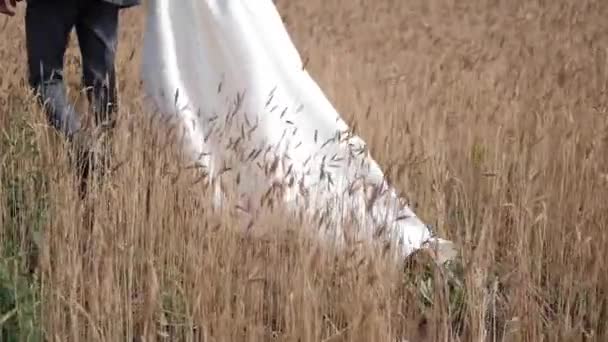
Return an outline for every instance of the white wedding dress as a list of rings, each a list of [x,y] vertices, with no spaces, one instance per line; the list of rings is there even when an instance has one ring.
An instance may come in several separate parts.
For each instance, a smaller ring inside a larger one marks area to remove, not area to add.
[[[142,74],[146,91],[159,112],[177,118],[185,132],[184,147],[194,161],[216,181],[220,178],[233,180],[231,190],[251,205],[261,202],[270,187],[286,189],[282,199],[290,208],[312,214],[325,214],[324,222],[330,229],[319,229],[321,239],[352,237],[368,241],[399,241],[399,256],[403,258],[431,241],[449,244],[446,240],[434,238],[429,229],[398,196],[395,190],[386,183],[383,172],[367,151],[361,138],[349,134],[349,128],[315,82],[303,68],[302,61],[283,24],[272,0],[152,0],[148,3]],[[218,202],[219,206],[226,190],[218,187]],[[356,220],[357,231],[346,220]],[[233,181],[238,173],[240,182]]]

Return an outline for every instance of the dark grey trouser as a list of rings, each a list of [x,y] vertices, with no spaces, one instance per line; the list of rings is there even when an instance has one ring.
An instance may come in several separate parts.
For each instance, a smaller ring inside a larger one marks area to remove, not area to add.
[[[26,38],[29,73],[29,84],[39,93],[50,123],[69,139],[81,128],[80,120],[72,104],[68,103],[63,75],[64,56],[72,28],[76,30],[82,57],[83,73],[83,84],[87,90],[87,95],[95,116],[96,125],[111,124],[117,105],[116,80],[114,63],[116,54],[119,6],[98,0],[47,0],[29,2],[26,11]]]

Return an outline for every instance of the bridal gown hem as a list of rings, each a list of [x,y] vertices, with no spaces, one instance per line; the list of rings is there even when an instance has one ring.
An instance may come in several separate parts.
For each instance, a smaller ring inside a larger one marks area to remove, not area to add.
[[[354,219],[362,228],[357,231],[359,238],[371,241],[378,239],[381,230],[389,241],[401,242],[401,255],[405,256],[422,247],[432,238],[431,231],[403,201],[387,182],[380,167],[371,156],[361,138],[351,133],[348,126],[317,84],[303,67],[301,58],[286,29],[273,2],[269,0],[152,0],[148,3],[142,74],[147,94],[160,112],[177,118],[185,134],[185,149],[192,160],[207,170],[212,180],[218,178],[221,170],[228,165],[244,179],[233,190],[250,198],[254,204],[274,184],[282,184],[284,203],[294,210],[305,208],[310,213],[322,212],[333,221],[331,237],[342,237],[348,233],[344,221]],[[220,188],[215,199],[220,204],[224,194]]]

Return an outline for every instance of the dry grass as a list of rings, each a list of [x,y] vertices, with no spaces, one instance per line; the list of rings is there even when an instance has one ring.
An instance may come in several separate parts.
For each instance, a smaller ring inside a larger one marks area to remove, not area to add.
[[[418,271],[397,269],[376,253],[334,252],[321,249],[308,235],[313,226],[290,218],[260,217],[255,233],[243,234],[228,215],[210,212],[207,193],[192,172],[180,172],[175,160],[152,131],[149,116],[143,110],[138,78],[141,18],[137,10],[125,13],[119,60],[122,107],[116,142],[116,170],[86,203],[79,202],[62,143],[43,124],[43,117],[24,94],[25,57],[22,19],[1,20],[0,77],[1,182],[0,187],[0,340],[43,332],[48,341],[182,340],[187,341],[393,341],[404,338],[414,341],[553,341],[608,340],[608,59],[608,3],[604,1],[379,0],[283,1],[278,4],[311,72],[350,123],[354,124],[395,184],[415,200],[415,211],[444,235],[460,244],[463,262],[462,284],[453,289],[433,270],[435,285],[427,290]],[[93,217],[92,230],[83,224],[84,217]],[[70,62],[70,72],[76,80],[77,64]]]

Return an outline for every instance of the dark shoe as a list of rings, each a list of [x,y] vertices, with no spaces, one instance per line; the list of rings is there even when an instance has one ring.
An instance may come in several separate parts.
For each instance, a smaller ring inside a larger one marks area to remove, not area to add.
[[[74,167],[76,171],[78,179],[79,194],[82,200],[86,197],[87,191],[92,170],[94,155],[93,151],[92,140],[83,130],[73,135],[71,142],[70,156]]]

